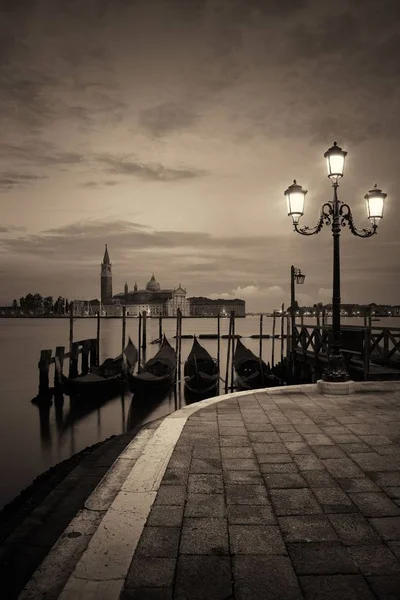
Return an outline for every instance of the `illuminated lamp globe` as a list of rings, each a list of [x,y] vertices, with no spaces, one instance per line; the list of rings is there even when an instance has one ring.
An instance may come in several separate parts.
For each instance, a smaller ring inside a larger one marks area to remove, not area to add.
[[[291,184],[284,193],[287,202],[288,216],[292,216],[293,223],[294,225],[298,223],[300,218],[304,213],[305,194],[306,195],[308,191],[303,189],[302,186],[298,185],[296,180],[294,180],[292,186]]]
[[[348,153],[338,146],[336,140],[332,147],[327,150],[324,154],[326,161],[328,173],[328,177],[332,179],[337,179],[343,177],[344,169],[345,158]]]
[[[379,220],[383,218],[384,207],[385,199],[387,196],[387,194],[382,192],[383,191],[378,188],[376,183],[374,188],[367,193],[364,197],[366,201],[367,207],[367,215],[371,222],[375,225],[379,224]]]

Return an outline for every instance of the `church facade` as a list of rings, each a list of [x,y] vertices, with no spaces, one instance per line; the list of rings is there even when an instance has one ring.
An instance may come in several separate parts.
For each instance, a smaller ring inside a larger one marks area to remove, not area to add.
[[[187,291],[179,284],[177,288],[167,289],[162,289],[160,285],[155,278],[154,273],[144,289],[138,289],[136,281],[133,290],[129,290],[128,282],[125,283],[124,291],[113,295],[112,290],[112,265],[110,261],[108,250],[106,245],[103,261],[101,264],[101,294],[102,312],[108,315],[120,315],[122,312],[122,307],[126,305],[126,314],[129,316],[137,316],[145,311],[148,316],[168,316],[173,317],[177,315],[178,307],[181,311],[183,316],[189,316],[189,303],[186,297]]]

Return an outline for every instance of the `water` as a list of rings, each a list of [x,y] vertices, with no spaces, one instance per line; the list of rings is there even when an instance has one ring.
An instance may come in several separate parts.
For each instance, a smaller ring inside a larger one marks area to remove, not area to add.
[[[137,404],[129,392],[78,415],[70,410],[70,399],[65,394],[62,406],[53,404],[48,410],[41,410],[30,401],[38,392],[38,362],[41,349],[48,348],[54,350],[59,344],[68,347],[69,324],[68,319],[0,319],[0,421],[2,425],[0,440],[0,508],[10,501],[38,475],[52,466],[89,446],[105,439],[112,435],[123,433],[136,426],[162,417],[185,405],[186,401],[181,388],[177,395],[170,393],[160,402],[146,406]],[[107,319],[101,321],[100,350],[100,360],[119,354],[121,350],[121,320]],[[245,345],[258,355],[260,340],[245,338],[259,332],[259,316],[236,320],[236,333],[243,336]],[[211,319],[182,319],[182,334],[217,333],[217,320]],[[96,319],[79,319],[74,322],[74,340],[96,337]],[[159,345],[151,345],[150,341],[158,337],[158,319],[147,319],[147,360],[157,352]],[[171,344],[175,346],[176,319],[163,319],[163,330]],[[138,334],[138,319],[127,319],[127,333],[137,346]],[[227,349],[227,340],[221,340],[221,375],[225,380]],[[263,360],[271,361],[272,339],[263,339]],[[217,340],[199,340],[213,356],[217,357]],[[382,319],[373,326],[400,326],[400,318]],[[182,363],[192,347],[192,339],[182,339]],[[275,340],[275,363],[281,359],[281,340]],[[264,317],[264,333],[272,333],[272,319]],[[229,319],[221,319],[221,334],[227,334],[229,329]],[[344,319],[343,324],[362,325],[363,319]],[[277,320],[276,334],[280,332],[280,324]],[[224,393],[224,384],[221,383],[220,393]],[[51,385],[53,374],[53,366],[51,372]]]

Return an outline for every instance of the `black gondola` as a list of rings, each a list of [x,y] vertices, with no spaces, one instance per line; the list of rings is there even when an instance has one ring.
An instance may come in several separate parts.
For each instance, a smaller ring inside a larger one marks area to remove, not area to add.
[[[283,384],[282,380],[272,374],[270,368],[238,339],[236,345],[233,361],[237,377],[237,384],[239,388],[243,390],[254,389],[278,386]]]
[[[98,367],[94,367],[91,372],[83,375],[79,375],[75,378],[70,378],[63,375],[62,378],[63,384],[67,393],[82,396],[92,396],[95,394],[100,397],[112,393],[113,390],[118,390],[121,385],[124,381],[123,376],[123,361],[125,356],[127,365],[127,369],[134,368],[137,361],[137,349],[129,338],[128,343],[123,353],[113,359],[107,359]]]
[[[203,394],[215,391],[219,384],[219,371],[217,363],[205,348],[199,344],[195,336],[192,348],[188,356],[184,366],[184,375],[185,387],[195,394]]]
[[[176,371],[176,352],[169,343],[164,335],[162,344],[155,356],[147,361],[141,370],[139,366],[139,372],[135,375],[132,367],[128,372],[128,379],[130,387],[136,394],[145,393],[151,395],[159,392],[171,386],[174,382]]]

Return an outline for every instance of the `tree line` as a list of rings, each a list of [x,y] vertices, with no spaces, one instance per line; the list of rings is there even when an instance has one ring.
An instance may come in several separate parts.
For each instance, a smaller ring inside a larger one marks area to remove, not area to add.
[[[43,296],[37,293],[33,294],[29,293],[25,297],[21,297],[18,304],[17,299],[14,299],[12,305],[13,311],[25,313],[30,312],[37,314],[43,314],[48,315],[53,314],[62,315],[68,313],[72,304],[67,299],[60,296],[54,301],[52,296],[43,297]]]

